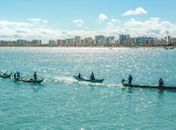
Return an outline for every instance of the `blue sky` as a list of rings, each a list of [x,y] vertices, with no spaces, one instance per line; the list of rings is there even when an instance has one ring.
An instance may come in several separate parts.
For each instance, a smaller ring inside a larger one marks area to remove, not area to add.
[[[38,28],[41,32],[41,29],[45,29],[45,32],[48,28],[47,34],[50,30],[55,36],[51,38],[56,38],[56,34],[60,36],[57,37],[68,37],[66,36],[62,36],[63,33],[67,33],[70,37],[74,35],[78,35],[85,32],[85,36],[91,34],[101,33],[109,35],[114,34],[119,31],[124,33],[129,29],[126,27],[132,28],[138,24],[142,24],[147,26],[150,23],[154,23],[154,29],[155,29],[152,33],[156,31],[158,35],[158,30],[161,29],[171,28],[175,28],[176,20],[175,14],[176,10],[176,0],[149,0],[130,0],[0,0],[0,21],[0,27],[6,25],[8,29],[7,32],[9,31],[13,34],[10,36],[6,36],[5,33],[1,34],[0,32],[0,38],[23,38],[22,36],[29,38],[36,38],[31,35],[30,36],[19,34],[17,32],[24,32],[29,34],[28,30],[21,30],[18,28],[16,28],[16,32],[11,32],[15,29],[10,30],[9,25],[10,24],[17,24],[20,28],[20,24],[26,23],[29,24],[29,19],[36,19],[31,22],[35,22],[37,18],[41,23],[36,25],[33,24],[33,28]],[[136,27],[132,30],[134,31],[130,30],[131,35],[136,35]],[[153,30],[149,28],[145,30],[137,30],[140,31],[145,31],[142,35],[146,35],[147,31]],[[168,30],[172,35],[176,35],[175,30],[171,29],[172,30]],[[102,13],[104,17],[99,18]],[[3,24],[5,23],[1,21],[6,21],[8,24]],[[159,36],[164,35],[162,31]],[[48,21],[42,23],[42,20]],[[112,25],[109,29],[108,25]],[[110,32],[110,29],[114,31]],[[42,38],[44,36],[39,36]],[[164,24],[167,23],[168,25]],[[155,20],[152,19],[155,18]],[[32,30],[37,31],[38,30]],[[151,33],[148,34],[151,35]]]

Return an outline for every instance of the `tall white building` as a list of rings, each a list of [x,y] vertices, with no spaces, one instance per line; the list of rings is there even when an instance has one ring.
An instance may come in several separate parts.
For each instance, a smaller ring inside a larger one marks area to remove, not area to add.
[[[121,34],[120,36],[119,34],[119,44],[130,44],[130,35],[129,34],[123,35],[125,34]]]
[[[65,40],[61,39],[58,39],[57,41],[57,45],[60,46],[64,46]]]
[[[86,38],[85,39],[85,45],[92,46],[94,43],[93,39],[90,37]]]
[[[73,42],[74,44],[74,39],[72,38],[67,39],[65,41],[65,45],[68,46],[74,46]]]
[[[49,44],[50,46],[54,46],[58,44],[57,43],[55,40],[49,40]]]
[[[80,46],[81,44],[81,37],[79,36],[75,36],[75,46]]]
[[[115,37],[114,36],[110,36],[108,37],[107,38],[107,44],[112,45],[114,44],[115,46],[116,42]]]
[[[42,41],[40,40],[32,40],[31,43],[33,45],[38,45],[36,46],[41,45]]]
[[[100,36],[95,36],[95,45],[105,45],[106,43],[106,37],[103,35],[98,35]]]

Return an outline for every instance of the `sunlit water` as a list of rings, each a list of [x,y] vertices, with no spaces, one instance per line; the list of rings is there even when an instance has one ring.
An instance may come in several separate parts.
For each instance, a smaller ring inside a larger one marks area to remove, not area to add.
[[[9,79],[0,79],[0,129],[7,130],[27,130],[92,130],[105,130],[110,129],[139,130],[176,130],[176,92],[147,89],[132,89],[124,88],[121,84],[121,79],[126,78],[129,73],[133,75],[135,83],[143,84],[156,85],[161,76],[164,80],[166,85],[176,86],[176,50],[165,50],[162,48],[120,48],[113,49],[103,48],[31,48],[0,48],[0,71],[10,71],[14,72],[18,70],[23,75],[30,78],[35,70],[39,75],[45,79],[41,85],[15,82]],[[79,82],[72,78],[73,75],[79,72],[88,77],[93,70],[97,78],[106,78],[103,84],[92,84],[83,82]]]

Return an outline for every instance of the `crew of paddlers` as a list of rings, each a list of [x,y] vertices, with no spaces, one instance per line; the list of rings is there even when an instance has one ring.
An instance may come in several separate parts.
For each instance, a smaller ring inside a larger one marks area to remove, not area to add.
[[[0,77],[3,78],[10,78],[16,81],[20,81],[34,83],[40,83],[44,80],[42,79],[38,79],[37,72],[34,72],[33,74],[33,78],[29,79],[28,79],[21,77],[21,75],[19,71],[16,71],[16,73],[12,73],[2,72],[0,70]],[[92,72],[89,78],[82,77],[84,76],[80,74],[82,73],[78,73],[75,77],[75,75],[73,76],[76,80],[81,81],[96,83],[101,83],[105,80],[103,79],[99,79],[95,78],[94,73]],[[133,76],[130,74],[129,74],[127,82],[126,83],[124,79],[122,79],[122,83],[124,86],[133,87],[140,87],[142,86],[143,89],[144,87],[144,85],[136,85],[132,83],[133,81]],[[173,88],[175,87],[165,87],[164,82],[162,78],[161,77],[158,81],[158,85],[157,88],[161,89],[166,88]],[[155,87],[153,86],[150,88],[156,88],[156,86]],[[176,89],[176,87],[174,88]]]

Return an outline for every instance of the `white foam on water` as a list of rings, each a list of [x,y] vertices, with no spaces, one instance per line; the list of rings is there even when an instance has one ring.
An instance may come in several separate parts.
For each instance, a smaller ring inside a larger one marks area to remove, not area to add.
[[[53,77],[55,78],[50,78],[50,80],[49,81],[57,83],[63,83],[68,84],[72,84],[78,81],[76,81],[76,80],[70,77]]]
[[[103,87],[122,87],[122,84],[110,83],[94,83],[82,81],[78,81],[72,77],[55,77],[51,78],[44,78],[46,79],[42,82],[44,83],[51,82],[65,84],[78,84],[84,86],[88,86]]]

